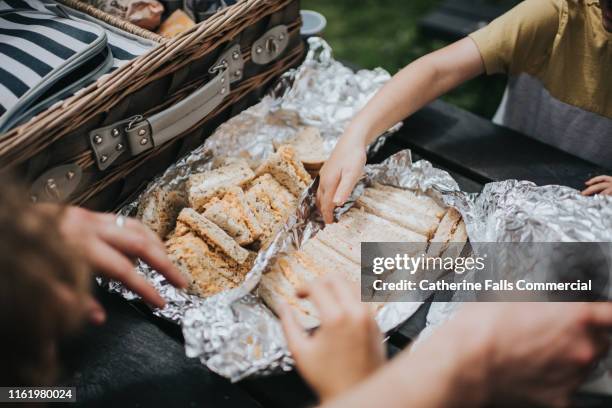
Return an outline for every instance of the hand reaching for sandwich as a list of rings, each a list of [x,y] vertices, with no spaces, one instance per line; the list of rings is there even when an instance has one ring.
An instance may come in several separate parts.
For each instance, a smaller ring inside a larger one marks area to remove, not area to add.
[[[179,287],[186,287],[187,283],[173,264],[169,260],[162,242],[152,231],[135,219],[125,218],[123,224],[118,223],[115,215],[92,212],[78,207],[66,207],[62,209],[52,204],[40,204],[39,208],[44,211],[55,212],[59,217],[59,224],[60,232],[68,244],[72,246],[85,260],[93,270],[109,278],[120,281],[143,298],[147,302],[157,307],[163,307],[165,302],[152,286],[136,272],[132,259],[138,257],[167,278],[169,282]],[[106,317],[100,305],[96,303],[91,309],[91,320],[95,323],[102,323]]]
[[[586,182],[587,188],[582,191],[582,195],[588,196],[596,194],[608,195],[612,195],[612,176],[603,175],[592,178]]]
[[[335,207],[343,205],[349,197],[354,187],[359,180],[363,173],[366,162],[366,152],[365,137],[359,137],[359,133],[348,129],[338,142],[331,155],[321,169],[319,174],[320,178],[317,194],[317,206],[323,216],[324,221],[328,224],[333,222],[333,214]]]
[[[307,288],[299,291],[298,296],[311,299],[319,313],[321,325],[310,335],[300,326],[288,305],[282,308],[281,317],[289,348],[295,360],[297,368],[305,380],[311,385],[322,401],[328,400],[345,391],[364,379],[385,363],[386,358],[382,335],[368,305],[359,301],[359,288],[337,277],[325,277],[315,282]]]

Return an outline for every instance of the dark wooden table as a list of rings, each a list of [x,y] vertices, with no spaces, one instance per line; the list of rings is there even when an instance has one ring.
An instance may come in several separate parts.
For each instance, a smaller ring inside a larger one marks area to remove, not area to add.
[[[78,403],[85,406],[160,406],[245,407],[307,407],[316,403],[314,395],[295,372],[263,378],[250,379],[233,384],[206,369],[198,361],[187,359],[184,354],[180,330],[113,295],[100,293],[100,297],[108,312],[108,323],[103,327],[89,329],[83,337],[65,349],[69,372],[73,373],[65,382],[77,386]],[[371,161],[378,162],[398,151],[408,148],[412,149],[417,158],[421,157],[450,172],[465,191],[478,192],[486,182],[515,178],[530,180],[540,185],[554,183],[580,188],[588,177],[607,172],[594,165],[437,100],[411,117],[397,134],[392,137]],[[388,344],[389,355],[393,355],[409,344],[423,328],[429,304],[425,303],[413,317],[391,334]],[[582,395],[577,398],[577,406],[587,407],[612,406],[612,399],[591,395]]]

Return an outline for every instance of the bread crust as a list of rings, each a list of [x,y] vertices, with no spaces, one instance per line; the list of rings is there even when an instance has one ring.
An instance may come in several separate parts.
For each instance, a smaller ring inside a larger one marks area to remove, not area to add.
[[[138,207],[137,216],[142,222],[163,239],[171,232],[174,227],[179,211],[187,205],[186,193],[182,190],[169,190],[160,187],[154,190],[145,197]]]
[[[205,297],[214,295],[220,292],[237,287],[243,280],[248,268],[225,258],[219,254],[206,242],[191,231],[184,235],[171,237],[166,243],[167,250],[170,258],[182,274],[189,281],[188,291]]]
[[[439,221],[436,217],[429,216],[424,214],[416,214],[401,210],[401,209],[389,202],[383,202],[364,195],[357,199],[358,206],[365,209],[366,211],[395,223],[403,227],[428,237],[432,236],[436,229]]]
[[[261,227],[251,209],[247,204],[243,191],[238,187],[230,187],[222,199],[214,198],[205,205],[203,215],[221,228],[229,235],[236,240],[239,245],[247,245],[251,244],[259,238],[263,232]]]
[[[376,183],[373,187],[375,187],[366,189],[365,193],[372,195],[373,198],[381,198],[389,201],[405,209],[441,219],[446,212],[446,209],[442,207],[431,198],[424,195],[418,195],[411,191],[397,188]]]
[[[295,151],[297,159],[303,164],[304,168],[310,171],[315,171],[320,169],[329,156],[329,154],[325,149],[324,144],[319,131],[316,127],[309,127],[304,128],[297,132],[296,136],[290,140],[284,143],[274,143],[275,148],[279,149],[284,144],[292,146]]]
[[[257,169],[256,174],[259,176],[265,173],[272,175],[275,179],[296,197],[300,197],[302,193],[312,181],[311,177],[297,158],[294,149],[290,146],[284,145],[279,148],[277,152],[273,154]]]
[[[191,208],[184,208],[178,216],[178,220],[189,226],[189,228],[203,240],[210,245],[221,251],[230,258],[240,265],[246,262],[249,255],[248,251],[238,245],[228,234],[215,224]]]
[[[272,176],[266,173],[255,179],[245,194],[247,204],[252,211],[255,218],[261,227],[262,231],[260,239],[263,247],[267,246],[270,241],[284,224],[289,216],[295,209],[297,205],[297,198],[293,195]]]
[[[236,159],[230,163],[216,169],[191,175],[188,179],[186,185],[189,206],[201,212],[205,206],[212,198],[223,196],[229,188],[236,186],[240,187],[249,183],[255,176],[248,163],[243,159]]]

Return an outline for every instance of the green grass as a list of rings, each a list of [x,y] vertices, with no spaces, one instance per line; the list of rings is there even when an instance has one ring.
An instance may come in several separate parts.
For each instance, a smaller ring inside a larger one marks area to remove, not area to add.
[[[447,44],[443,41],[429,38],[420,33],[418,26],[419,19],[438,5],[440,0],[412,0],[406,1],[388,0],[302,0],[302,8],[319,11],[327,17],[328,25],[324,34],[325,39],[331,44],[338,59],[349,61],[365,68],[383,67],[393,74],[412,61]],[[441,99],[485,117],[492,117],[501,98],[505,84],[504,77],[482,77],[463,85]]]

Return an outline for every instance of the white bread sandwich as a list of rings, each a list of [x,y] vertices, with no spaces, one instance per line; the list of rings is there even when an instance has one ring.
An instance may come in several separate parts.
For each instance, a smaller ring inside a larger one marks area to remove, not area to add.
[[[467,240],[467,233],[465,224],[462,219],[461,215],[455,208],[449,208],[440,223],[433,237],[430,242],[430,247],[428,253],[429,256],[434,256],[455,257],[459,256]]]
[[[251,208],[247,205],[247,201],[245,195],[240,187],[230,187],[224,195],[222,199],[215,197],[205,205],[203,215],[208,219],[224,230],[227,234],[234,238],[239,245],[248,245],[254,242],[262,235],[263,231]]]
[[[441,219],[446,212],[446,209],[439,205],[431,198],[425,195],[418,195],[411,191],[375,183],[373,187],[366,189],[366,194],[370,194],[374,198],[379,197],[394,203],[408,210],[436,217],[436,218]]]
[[[329,274],[338,273],[346,280],[352,282],[359,282],[361,273],[360,264],[353,262],[327,246],[323,243],[315,236],[304,244],[300,250],[293,254],[303,266],[318,277],[324,276]]]
[[[254,178],[254,174],[246,160],[240,159],[218,168],[198,174],[191,175],[187,181],[186,188],[188,198],[189,206],[199,211],[203,210],[203,208],[212,198],[221,196],[232,186],[244,186]]]
[[[353,262],[361,264],[361,242],[401,242],[414,243],[414,253],[423,252],[427,247],[427,237],[402,227],[385,219],[356,208],[351,208],[347,213],[343,214],[337,223],[328,225],[315,237],[329,247],[335,250]]]
[[[318,171],[329,156],[329,153],[325,151],[323,140],[318,129],[314,127],[306,127],[298,132],[295,137],[283,144],[292,146],[295,151],[297,158],[309,172],[314,171]],[[275,143],[275,148],[279,148],[282,144]]]
[[[318,314],[311,302],[305,299],[298,298],[296,294],[296,288],[288,279],[277,263],[271,267],[271,270],[263,275],[258,288],[258,293],[271,310],[278,314],[281,307],[288,303],[296,315],[299,323],[306,329],[316,328],[319,324]]]
[[[208,244],[234,261],[238,265],[244,264],[249,256],[249,252],[245,249],[239,246],[236,241],[218,226],[191,208],[185,208],[180,213],[177,220],[187,225],[192,232]]]
[[[366,211],[395,223],[403,227],[428,237],[432,237],[436,230],[439,222],[438,218],[421,213],[411,212],[408,208],[390,201],[383,200],[379,198],[374,198],[370,195],[365,193],[357,199],[357,205]]]
[[[317,311],[309,300],[297,298],[296,292],[298,288],[318,278],[331,274],[339,274],[348,281],[355,282],[359,280],[359,265],[352,263],[320,242],[315,237],[305,243],[302,249],[291,253],[278,259],[267,273],[263,275],[258,291],[261,297],[271,309],[277,313],[282,304],[289,304],[295,312],[298,320],[304,328],[310,329],[318,326],[320,322]]]
[[[267,173],[273,176],[276,180],[296,197],[300,197],[303,191],[309,186],[312,181],[310,176],[296,156],[295,150],[291,146],[283,145],[263,163],[262,163],[255,173],[259,176]]]
[[[306,242],[301,249],[280,258],[263,276],[259,286],[259,294],[269,307],[278,314],[279,308],[284,304],[289,304],[295,313],[299,323],[306,329],[316,328],[320,323],[318,313],[309,300],[297,298],[296,289],[318,278],[333,274],[338,274],[348,282],[359,282],[360,276],[360,267],[329,248],[315,237]],[[372,312],[378,309],[383,305],[378,303],[372,303]]]

